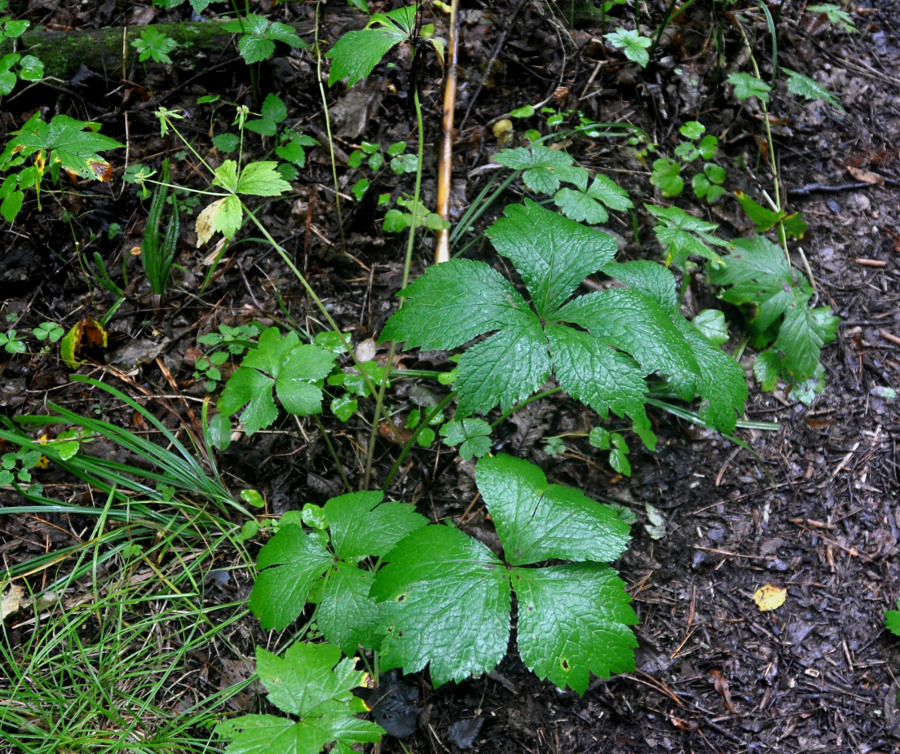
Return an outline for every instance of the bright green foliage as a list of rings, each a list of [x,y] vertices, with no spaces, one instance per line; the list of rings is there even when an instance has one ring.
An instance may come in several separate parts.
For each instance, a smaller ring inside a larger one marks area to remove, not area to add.
[[[110,165],[96,153],[102,151],[123,147],[118,141],[98,133],[99,124],[80,121],[65,115],[55,115],[49,124],[42,120],[39,113],[35,113],[13,136],[0,156],[0,173],[20,166],[33,156],[33,164],[23,168],[19,173],[8,175],[0,187],[0,212],[7,221],[12,222],[21,208],[25,189],[35,188],[40,210],[40,186],[48,167],[53,182],[58,181],[60,167],[83,178],[107,180],[106,174]]]
[[[303,168],[306,163],[306,150],[312,147],[319,146],[319,142],[314,138],[305,134],[288,129],[284,132],[280,138],[281,143],[275,150],[276,155],[299,168]]]
[[[780,69],[787,73],[788,77],[788,90],[792,93],[802,97],[808,100],[823,100],[839,110],[844,110],[835,95],[814,80],[804,75],[790,69],[783,67]]]
[[[33,333],[34,337],[40,341],[47,340],[52,343],[58,342],[63,336],[65,332],[61,325],[52,321],[45,321],[34,328]]]
[[[601,450],[609,451],[610,466],[617,472],[630,477],[631,469],[628,459],[629,449],[623,436],[617,432],[611,432],[601,427],[596,427],[591,430],[588,440],[591,445]]]
[[[602,175],[592,177],[586,169],[576,164],[571,156],[564,152],[539,145],[533,145],[526,148],[504,149],[495,157],[495,161],[514,170],[522,171],[522,178],[528,188],[535,193],[553,195],[554,201],[566,216],[576,221],[597,224],[605,223],[608,217],[607,209],[624,211],[632,208],[633,204],[625,191],[609,178]],[[560,187],[562,182],[572,184],[576,188]]]
[[[382,557],[407,535],[425,525],[428,520],[414,512],[414,506],[392,502],[383,502],[381,492],[357,492],[330,499],[321,510],[326,531],[305,532],[301,526],[285,525],[261,550],[258,562],[260,572],[250,597],[250,608],[260,619],[263,628],[281,630],[300,615],[309,599],[311,590],[317,586],[315,619],[325,638],[348,654],[355,652],[359,644],[371,648],[377,646],[381,610],[369,596],[374,572],[357,567],[368,557]],[[306,520],[311,515],[304,510]]]
[[[582,185],[586,185],[588,175],[585,169],[575,165],[572,157],[561,150],[554,150],[541,145],[534,145],[530,147],[502,150],[495,158],[496,162],[514,170],[522,171],[522,177],[526,186],[535,193],[552,194],[559,189],[561,181]]]
[[[277,95],[273,93],[269,93],[266,97],[262,105],[260,118],[245,121],[244,128],[253,132],[268,136],[273,136],[276,134],[278,125],[287,118],[287,108],[282,99]]]
[[[615,47],[623,50],[627,58],[645,68],[649,62],[648,48],[652,46],[652,39],[642,36],[638,30],[627,30],[620,27],[613,33],[605,34],[604,37]]]
[[[347,78],[347,86],[351,86],[370,74],[379,61],[397,44],[410,40],[414,34],[415,18],[418,6],[412,5],[391,11],[385,14],[375,12],[365,29],[349,32],[343,35],[325,55],[332,60],[329,81],[329,86]]]
[[[651,178],[651,184],[660,189],[663,196],[668,198],[677,196],[683,191],[684,185],[684,180],[680,175],[681,169],[681,165],[672,158],[665,157],[654,160]]]
[[[202,13],[211,3],[221,1],[219,0],[188,0],[194,12],[198,14]],[[179,6],[183,4],[186,0],[153,0],[153,4],[158,7],[167,8],[171,8]]]
[[[884,612],[885,622],[885,628],[894,634],[900,637],[900,601],[898,599],[897,610],[889,610]]]
[[[664,207],[645,205],[645,207],[659,222],[653,229],[666,254],[665,259],[666,265],[673,265],[677,268],[683,268],[688,258],[692,254],[721,263],[721,258],[711,247],[730,248],[731,244],[711,234],[719,227],[714,223],[710,223],[695,217],[676,207]]]
[[[240,418],[248,435],[268,426],[278,417],[272,393],[273,389],[285,410],[299,416],[320,413],[322,405],[321,381],[334,369],[335,355],[313,345],[301,344],[296,333],[290,332],[282,337],[275,326],[261,333],[257,348],[250,351],[228,381],[217,406],[219,413],[230,416],[243,408]]]
[[[727,81],[734,86],[734,94],[740,100],[745,100],[753,97],[757,97],[763,102],[768,102],[770,97],[771,86],[757,77],[747,73],[739,72],[735,72],[728,75]]]
[[[0,332],[0,345],[7,353],[16,354],[25,353],[27,348],[22,338],[15,329],[11,329],[4,333]]]
[[[172,60],[169,55],[178,45],[176,41],[153,27],[148,27],[143,30],[141,37],[133,42],[133,46],[139,53],[139,61],[142,62],[152,58],[155,63],[171,64]]]
[[[459,445],[459,455],[465,460],[471,460],[474,456],[479,458],[490,452],[491,446],[490,434],[492,429],[487,422],[478,418],[466,418],[451,421],[441,427],[440,432],[444,443],[451,447]]]
[[[780,224],[788,238],[802,238],[808,228],[800,212],[790,213],[772,210],[762,206],[743,192],[738,190],[735,195],[747,215],[754,223],[760,232],[764,232]]]
[[[839,26],[849,33],[859,32],[852,22],[848,13],[839,5],[830,3],[807,6],[807,12],[818,13],[824,14],[828,18],[829,22]]]
[[[656,443],[645,412],[646,378],[652,372],[664,376],[683,399],[692,400],[698,393],[704,399],[709,420],[719,429],[731,432],[746,394],[741,369],[710,343],[678,313],[673,276],[660,265],[649,263],[610,264],[617,248],[614,239],[526,201],[525,205],[512,205],[486,233],[499,253],[511,260],[524,281],[531,299],[530,305],[510,282],[486,264],[462,259],[437,265],[399,294],[407,298],[403,308],[390,318],[381,337],[404,342],[406,348],[452,349],[493,330],[493,335],[466,350],[460,360],[457,384],[460,417],[498,405],[507,410],[539,389],[553,371],[564,390],[606,418],[610,412],[631,418],[634,428],[649,448]],[[601,269],[630,286],[569,299],[586,275]]]
[[[308,49],[309,45],[298,36],[293,28],[283,23],[270,21],[263,16],[255,14],[250,14],[245,18],[227,22],[221,26],[226,31],[241,34],[237,46],[238,52],[247,64],[259,63],[271,57],[275,52],[275,42],[281,42],[297,49]]]
[[[44,66],[42,61],[33,55],[22,55],[18,53],[11,52],[0,56],[0,96],[10,94],[15,86],[17,78],[26,81],[40,81],[43,77]],[[29,28],[30,22],[25,20],[6,19],[0,19],[0,43],[20,37]],[[5,10],[5,6],[0,7],[0,11]]]
[[[277,170],[277,163],[273,161],[250,162],[239,172],[235,160],[227,160],[215,170],[212,185],[224,188],[229,194],[213,202],[200,212],[196,220],[197,246],[203,245],[218,231],[230,239],[240,228],[243,218],[243,207],[238,195],[265,196],[278,196],[292,188]]]
[[[806,279],[795,276],[780,248],[761,235],[751,240],[739,239],[734,241],[734,251],[726,256],[724,266],[709,266],[706,271],[711,284],[724,287],[720,298],[740,307],[747,315],[752,344],[758,348],[769,347],[758,355],[754,370],[764,387],[771,390],[778,378],[792,384],[804,382],[815,375],[822,346],[835,338],[839,321],[827,307],[811,308],[807,305],[814,292]]]
[[[252,714],[221,722],[214,728],[217,734],[230,742],[226,748],[227,754],[318,754],[332,743],[336,746],[330,751],[350,754],[352,744],[378,742],[385,731],[374,723],[357,717],[367,711],[364,702],[352,693],[352,689],[364,685],[367,673],[355,670],[356,658],[341,658],[341,650],[327,644],[295,643],[288,648],[282,658],[258,647],[256,653],[257,672],[268,693],[268,701],[287,714],[297,717],[298,721],[266,714]]]
[[[526,461],[503,455],[481,458],[476,468],[476,482],[495,525],[505,555],[501,560],[479,542],[448,526],[429,526],[413,532],[384,557],[387,563],[376,575],[371,594],[386,606],[386,635],[382,648],[382,667],[401,667],[409,674],[429,665],[434,686],[491,670],[506,653],[510,629],[511,587],[519,602],[517,643],[524,663],[541,677],[584,694],[591,672],[604,677],[633,669],[634,636],[628,627],[636,622],[623,581],[605,563],[619,556],[627,544],[629,528],[613,510],[590,499],[574,489],[548,483],[542,471]],[[575,561],[551,567],[533,567],[546,560]]]

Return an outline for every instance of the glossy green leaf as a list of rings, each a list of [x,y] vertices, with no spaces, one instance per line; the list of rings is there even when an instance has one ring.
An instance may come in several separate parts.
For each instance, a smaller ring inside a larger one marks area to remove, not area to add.
[[[382,668],[402,667],[405,673],[417,672],[430,663],[431,682],[437,687],[450,680],[458,680],[494,669],[506,653],[510,627],[510,588],[508,575],[502,563],[481,543],[448,526],[428,526],[411,534],[386,556],[387,564],[377,574],[371,593],[386,609],[386,634],[382,647]]]
[[[507,563],[519,566],[555,559],[582,561],[608,562],[618,557],[625,549],[629,540],[629,528],[613,510],[589,498],[574,488],[549,483],[541,470],[529,462],[506,455],[500,454],[481,459],[476,468],[476,481],[503,545]]]
[[[525,665],[543,679],[548,679],[561,688],[569,687],[581,695],[586,691],[591,673],[608,679],[612,673],[632,672],[634,668],[634,650],[638,643],[630,627],[638,622],[623,582],[610,567],[596,563],[576,563],[537,569],[513,569],[512,580],[519,604],[517,635],[517,645]]]

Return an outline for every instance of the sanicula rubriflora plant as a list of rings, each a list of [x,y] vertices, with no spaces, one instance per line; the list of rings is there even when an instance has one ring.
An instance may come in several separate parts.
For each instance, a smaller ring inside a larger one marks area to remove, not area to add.
[[[289,193],[291,184],[274,160],[244,163],[242,152],[210,170],[211,201],[200,214],[196,227],[201,244],[220,232],[231,240],[247,218],[292,269],[339,341],[340,349],[304,332],[274,326],[259,330],[224,388],[214,416],[204,416],[199,442],[189,448],[153,424],[174,449],[163,452],[51,405],[52,416],[22,421],[10,439],[33,454],[45,446],[22,436],[20,428],[58,423],[104,434],[151,462],[151,470],[98,460],[80,449],[67,459],[54,439],[45,444],[48,457],[131,511],[151,500],[173,505],[180,514],[205,501],[222,513],[248,514],[216,473],[211,445],[227,445],[236,415],[248,436],[273,424],[280,412],[315,418],[328,405],[339,418],[349,396],[375,399],[363,488],[284,516],[258,557],[259,574],[249,604],[266,628],[285,629],[301,616],[314,621],[326,644],[295,643],[280,657],[260,648],[257,669],[273,704],[292,718],[256,714],[223,723],[217,729],[235,751],[317,751],[335,741],[339,751],[380,737],[377,727],[355,719],[362,706],[349,691],[365,679],[351,658],[361,647],[376,668],[429,669],[434,686],[491,670],[506,653],[515,603],[518,653],[539,676],[584,693],[591,672],[604,677],[633,668],[633,614],[624,585],[609,565],[628,546],[628,515],[548,480],[540,469],[523,460],[491,452],[493,424],[526,403],[562,390],[596,413],[590,442],[609,453],[612,468],[629,474],[627,430],[609,431],[600,422],[618,416],[651,450],[657,440],[646,409],[669,400],[696,404],[693,418],[724,433],[736,429],[747,393],[743,372],[709,329],[681,315],[676,275],[657,262],[618,262],[613,237],[595,228],[611,213],[634,210],[628,194],[604,175],[591,175],[563,152],[535,145],[508,150],[497,158],[532,194],[548,193],[566,218],[531,199],[509,205],[485,235],[510,265],[505,277],[490,265],[461,258],[430,269],[408,286],[419,203],[424,125],[415,89],[419,140],[416,185],[400,308],[381,333],[392,365],[395,348],[464,349],[456,369],[441,378],[452,390],[428,404],[400,454],[400,460],[437,424],[445,444],[476,461],[476,483],[497,530],[498,546],[491,550],[454,527],[430,523],[409,505],[385,500],[383,492],[371,489],[376,438],[392,371],[367,361],[339,368],[337,359],[356,358],[320,297],[248,204]],[[373,17],[371,26],[330,50],[332,82],[363,78],[390,48],[410,38],[415,7]],[[717,284],[734,291],[744,282],[727,259],[737,244],[709,241],[712,229],[674,208],[647,208],[659,221],[658,237],[672,263],[697,255],[725,268]],[[602,289],[580,296],[580,283],[589,275],[602,277]],[[771,336],[791,313],[779,311],[761,328]],[[646,45],[633,36],[618,38],[637,58]],[[175,129],[176,111],[159,111],[163,129]],[[812,314],[812,324],[834,329],[826,314]],[[239,145],[250,111],[238,111]],[[778,271],[782,284],[795,285],[790,268]],[[19,487],[37,503],[47,503],[41,492]],[[188,459],[199,454],[211,462],[196,468]],[[789,358],[786,340],[776,350],[778,359]],[[259,495],[239,496],[247,505],[260,502]],[[438,419],[456,403],[453,421]],[[350,414],[366,409],[353,399]],[[703,240],[722,250],[704,252]]]

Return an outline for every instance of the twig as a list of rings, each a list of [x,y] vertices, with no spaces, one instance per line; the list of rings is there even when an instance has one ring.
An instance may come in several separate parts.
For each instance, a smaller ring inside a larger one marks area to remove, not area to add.
[[[454,113],[456,101],[459,21],[458,10],[458,0],[451,0],[450,30],[447,53],[447,61],[443,104],[442,141],[438,167],[436,213],[445,222],[449,220],[449,202],[452,170]],[[436,234],[435,265],[449,260],[449,228],[440,228]]]

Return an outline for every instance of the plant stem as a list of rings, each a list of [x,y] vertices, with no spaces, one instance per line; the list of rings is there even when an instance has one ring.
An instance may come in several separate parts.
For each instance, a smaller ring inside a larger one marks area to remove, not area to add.
[[[422,167],[424,152],[424,125],[418,89],[414,88],[412,93],[417,121],[418,139],[417,166],[410,224],[402,278],[402,288],[407,288],[418,220],[419,200],[421,191]],[[389,379],[389,373],[396,351],[396,343],[392,341],[389,349],[385,374],[378,388],[362,486],[363,491],[369,489],[377,436],[377,429],[380,419],[384,418],[390,430],[399,439],[396,429],[384,410],[384,397]],[[398,305],[402,308],[403,302],[402,297]]]

